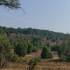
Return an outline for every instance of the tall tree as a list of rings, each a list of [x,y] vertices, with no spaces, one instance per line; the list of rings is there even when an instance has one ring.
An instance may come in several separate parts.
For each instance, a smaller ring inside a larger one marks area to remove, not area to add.
[[[33,43],[32,45],[29,41],[28,43],[28,47],[27,52],[28,54],[32,52],[33,48]]]
[[[7,59],[6,56],[8,52],[9,54],[11,46],[10,44],[6,37],[4,35],[0,35],[0,67],[4,67],[2,66],[6,65],[7,61],[6,63]]]
[[[27,53],[27,46],[28,48],[27,42],[21,42],[18,44],[17,45],[15,48],[15,53],[19,56],[25,56]]]
[[[67,44],[66,41],[63,41],[61,45],[57,47],[57,52],[59,57],[61,61],[70,61],[70,41],[69,39]]]
[[[49,48],[47,47],[43,47],[41,55],[42,60],[43,59],[50,58],[54,57],[53,56]]]

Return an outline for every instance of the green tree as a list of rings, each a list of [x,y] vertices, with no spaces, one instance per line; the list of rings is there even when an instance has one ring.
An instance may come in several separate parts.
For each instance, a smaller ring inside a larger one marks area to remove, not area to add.
[[[70,61],[70,41],[68,41],[68,45],[65,41],[66,40],[64,40],[61,45],[57,47],[57,52],[59,57],[61,61]]]
[[[10,52],[8,54],[7,52],[7,57],[8,61],[13,62],[18,62],[20,59],[20,57],[17,57],[19,56]]]
[[[57,51],[58,49],[59,44],[58,46],[57,44],[51,47],[51,51]]]
[[[62,54],[60,57],[60,61],[66,61],[66,56]]]
[[[18,44],[17,45],[15,48],[15,53],[19,56],[25,56],[27,53],[27,46],[28,48],[27,42],[21,42]]]
[[[21,6],[20,8],[20,4],[19,0],[0,0],[0,5],[6,7],[7,7],[11,9],[20,9],[18,8],[22,9],[24,13],[25,13],[23,9],[22,8]]]
[[[51,47],[49,43],[48,42],[46,46],[50,49],[51,52]]]
[[[32,52],[33,48],[33,44],[29,43],[28,42],[28,47],[27,52],[28,54]]]
[[[43,47],[41,55],[42,60],[43,59],[50,58],[54,57],[53,56],[49,48],[47,47]]]
[[[34,46],[33,47],[32,53],[33,52],[37,52],[38,50],[38,48]]]
[[[0,34],[5,34],[5,33],[2,27],[0,25]]]
[[[58,46],[57,47],[57,52],[59,57],[63,54],[63,50],[61,45],[60,45]]]
[[[69,61],[70,61],[70,38],[68,41],[68,47],[66,49],[66,58],[67,56],[66,60]]]
[[[6,65],[7,63],[7,59],[6,56],[8,52],[9,54],[11,47],[11,46],[7,38],[5,37],[7,36],[1,35],[0,36],[0,67],[2,67]]]
[[[9,8],[14,9],[20,8],[20,5],[19,0],[0,0],[0,5],[2,5]]]
[[[42,45],[42,37],[38,36],[40,37],[36,36],[32,38],[33,47],[34,46],[39,47],[39,49]]]
[[[47,47],[50,47],[50,45],[51,44],[47,43]]]
[[[34,70],[35,67],[38,63],[39,62],[41,61],[40,57],[36,57],[33,59],[29,60],[28,66],[29,64],[29,70]]]

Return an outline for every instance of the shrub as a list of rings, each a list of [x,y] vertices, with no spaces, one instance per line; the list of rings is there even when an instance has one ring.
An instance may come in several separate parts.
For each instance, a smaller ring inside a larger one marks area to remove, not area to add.
[[[70,62],[70,57],[69,55],[66,59],[66,61]]]
[[[40,57],[35,57],[35,58],[30,60],[28,66],[29,64],[29,70],[34,70],[34,68],[37,64],[37,63],[41,61]]]
[[[7,54],[7,57],[8,61],[13,62],[22,62],[22,58],[18,57],[18,55],[16,54],[14,54],[10,52],[10,53]]]
[[[42,50],[41,57],[43,59],[49,58],[53,58],[53,56],[51,52],[48,47],[44,47]]]
[[[34,46],[32,52],[37,52],[38,50],[38,48]]]
[[[28,44],[27,53],[30,54],[32,52],[33,48],[33,44],[32,44],[28,42]]]
[[[27,53],[27,46],[28,48],[27,42],[20,42],[19,45],[18,43],[16,47],[15,45],[15,53],[19,56],[23,56],[24,57]]]
[[[65,55],[61,55],[59,60],[62,61],[66,61],[66,56]]]

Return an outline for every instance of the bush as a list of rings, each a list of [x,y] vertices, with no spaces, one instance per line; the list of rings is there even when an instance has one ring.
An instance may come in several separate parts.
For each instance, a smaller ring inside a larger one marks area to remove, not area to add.
[[[32,44],[28,42],[28,44],[27,53],[30,54],[32,52],[33,48],[33,44]]]
[[[38,48],[34,46],[32,52],[37,52],[38,50]]]
[[[69,55],[66,59],[66,61],[70,62],[70,57]]]
[[[27,59],[23,59],[23,62],[28,62],[28,60]]]
[[[22,60],[23,59],[17,56],[19,55],[15,54],[14,54],[10,52],[10,53],[7,54],[7,57],[8,61],[13,62],[21,62]]]
[[[61,55],[59,60],[62,61],[66,61],[66,56],[65,55]]]
[[[34,70],[34,68],[37,64],[37,63],[41,61],[40,57],[35,57],[35,58],[30,60],[28,66],[29,64],[29,70]]]
[[[8,61],[12,61],[13,55],[10,51],[8,54],[7,52],[7,57]]]
[[[23,41],[22,43],[22,40],[19,44],[18,43],[16,47],[15,45],[15,53],[19,56],[23,56],[24,57],[27,53],[27,48],[28,46],[26,40],[25,42]]]
[[[49,58],[53,58],[53,56],[49,48],[48,47],[44,47],[42,50],[41,57],[43,59]]]

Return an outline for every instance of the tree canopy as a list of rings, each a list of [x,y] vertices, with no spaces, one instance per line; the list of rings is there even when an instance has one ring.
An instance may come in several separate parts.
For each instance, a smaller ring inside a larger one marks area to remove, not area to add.
[[[53,50],[57,50],[57,51],[60,61],[70,61],[70,39],[67,41],[63,40],[62,44],[54,46],[57,47]]]
[[[53,56],[49,48],[47,47],[43,47],[42,51],[41,56],[42,59],[53,58]]]
[[[6,7],[7,7],[11,9],[15,9],[20,8],[20,5],[19,0],[0,0],[0,5]]]
[[[26,42],[21,42],[18,44],[17,45],[15,48],[15,53],[19,56],[25,56],[27,53],[27,48],[28,46]]]
[[[0,34],[0,67],[2,67],[8,63],[6,62],[7,60],[6,56],[8,52],[9,54],[11,47],[11,46],[8,40],[4,35]]]

